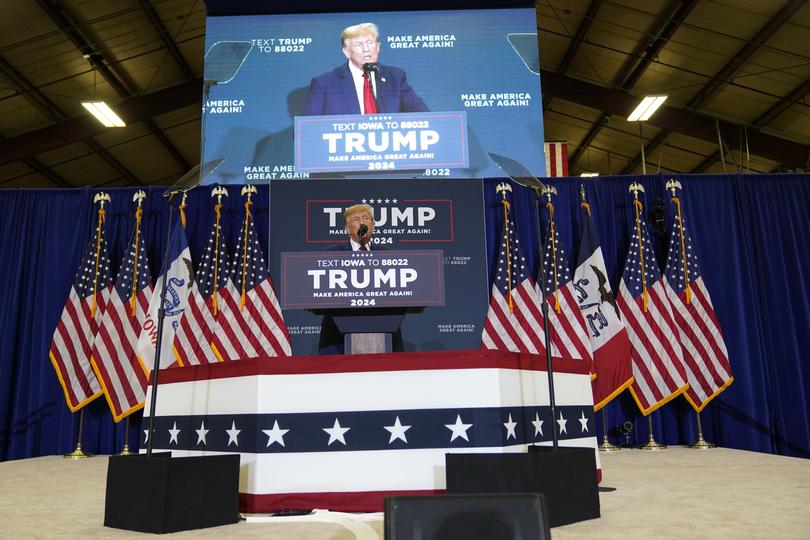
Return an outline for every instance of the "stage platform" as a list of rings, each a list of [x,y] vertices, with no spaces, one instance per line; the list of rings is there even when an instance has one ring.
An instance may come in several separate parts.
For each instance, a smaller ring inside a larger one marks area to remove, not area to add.
[[[600,493],[602,518],[552,529],[555,540],[578,539],[620,540],[658,538],[760,538],[807,539],[810,535],[810,516],[805,501],[810,490],[810,460],[720,448],[702,451],[677,446],[658,452],[648,452],[635,449],[601,455],[604,474],[602,487],[615,487],[615,491]],[[105,480],[108,459],[103,456],[77,461],[52,456],[0,463],[0,538],[144,538],[143,534],[111,529],[103,527]],[[383,519],[381,514],[357,515],[325,513],[301,518],[275,518],[270,522],[247,522],[204,530],[176,533],[168,536],[195,538],[261,538],[265,540],[361,540],[383,538]]]

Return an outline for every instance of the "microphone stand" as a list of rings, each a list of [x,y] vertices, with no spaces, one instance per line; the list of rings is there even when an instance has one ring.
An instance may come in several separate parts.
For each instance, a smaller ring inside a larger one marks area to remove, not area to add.
[[[363,71],[369,75],[370,83],[372,80],[372,73],[373,75],[373,89],[376,93],[373,92],[376,106],[377,105],[377,113],[384,112],[380,110],[382,101],[381,86],[381,78],[379,68],[379,64],[375,63],[365,63],[362,67]]]

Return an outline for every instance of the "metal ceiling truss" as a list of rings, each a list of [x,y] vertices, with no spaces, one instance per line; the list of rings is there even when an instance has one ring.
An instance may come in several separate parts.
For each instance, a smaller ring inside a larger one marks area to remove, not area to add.
[[[640,44],[628,58],[614,81],[614,87],[627,92],[632,89],[647,69],[655,60],[660,52],[682,24],[697,4],[697,0],[673,0],[666,8],[664,17],[656,30],[650,34],[646,42]],[[569,158],[569,170],[572,170],[586,149],[610,119],[610,114],[604,113],[594,124],[578,147]]]
[[[103,52],[92,45],[91,40],[86,37],[78,24],[58,0],[37,0],[41,7],[88,61],[91,65],[122,98],[127,98],[135,95],[134,85],[125,71],[121,69],[117,63],[110,61]],[[184,172],[191,167],[187,161],[160,129],[153,120],[147,118],[142,120],[149,130],[168,152]],[[158,15],[146,0],[141,0],[141,5],[150,21],[159,23],[157,31],[166,46],[170,55],[182,57],[176,47],[168,36],[167,32]],[[190,72],[189,66],[183,61],[181,68],[185,72]],[[135,176],[128,172],[124,176],[132,182]],[[105,156],[105,160],[112,165],[116,160],[110,161]],[[136,184],[143,184],[138,180]],[[174,46],[169,46],[169,41]]]
[[[29,158],[46,151],[78,141],[93,141],[88,144],[98,144],[90,138],[108,130],[89,115],[82,115],[36,130],[27,132],[11,138],[0,140],[0,165]],[[153,118],[192,105],[201,106],[202,79],[198,78],[189,83],[184,83],[143,95],[130,97],[115,106],[119,114],[129,124]],[[101,152],[107,152],[102,147]]]
[[[746,143],[742,136],[744,126],[716,118],[690,110],[675,107],[663,106],[646,124],[657,127],[667,132],[679,133],[697,139],[717,144],[717,125],[724,141],[731,147],[735,148]],[[553,90],[553,97],[558,98],[594,109],[603,111],[607,114],[626,117],[637,104],[637,98],[629,95],[622,91],[611,89],[569,77],[563,76]],[[748,146],[752,154],[797,168],[805,167],[810,153],[810,146],[759,131],[748,126],[747,132]],[[541,69],[541,77],[556,78],[556,73]]]
[[[739,50],[720,71],[716,73],[686,105],[686,110],[697,110],[710,100],[743,65],[802,7],[806,4],[808,0],[791,0],[758,31],[756,35]],[[659,146],[665,142],[670,133],[665,130],[659,133],[644,147],[644,151],[633,158],[622,171],[621,174],[629,174],[641,163],[642,155],[651,155]]]
[[[588,31],[597,13],[604,0],[592,0],[578,28],[557,69],[558,75],[564,75],[569,67]],[[551,100],[551,95],[544,95],[543,104],[544,109],[548,108]]]

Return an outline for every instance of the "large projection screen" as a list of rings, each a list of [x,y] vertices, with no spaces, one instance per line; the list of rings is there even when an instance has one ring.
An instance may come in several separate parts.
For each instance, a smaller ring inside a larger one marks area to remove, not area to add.
[[[533,8],[404,12],[381,12],[208,17],[206,33],[206,81],[211,81],[204,107],[204,161],[226,157],[226,161],[204,183],[236,184],[255,183],[276,179],[337,176],[330,173],[309,173],[294,169],[294,117],[303,115],[312,79],[346,64],[339,35],[345,27],[370,21],[378,26],[380,35],[379,64],[402,69],[409,84],[432,112],[457,112],[466,115],[466,141],[469,151],[468,167],[435,167],[374,173],[374,177],[495,177],[503,175],[487,154],[493,152],[519,161],[537,176],[544,176],[542,103],[536,44],[536,20]],[[228,80],[222,80],[229,60],[221,48],[230,41],[249,45],[245,59],[233,58],[235,74]]]

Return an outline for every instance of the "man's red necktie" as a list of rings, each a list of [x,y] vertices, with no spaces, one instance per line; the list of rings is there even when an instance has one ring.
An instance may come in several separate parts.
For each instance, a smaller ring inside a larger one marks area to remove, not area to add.
[[[368,248],[366,244],[361,244],[359,249],[362,251],[368,251]]]
[[[372,88],[368,72],[364,72],[363,75],[364,81],[363,88],[364,110],[364,114],[372,114],[377,113],[377,107]]]

